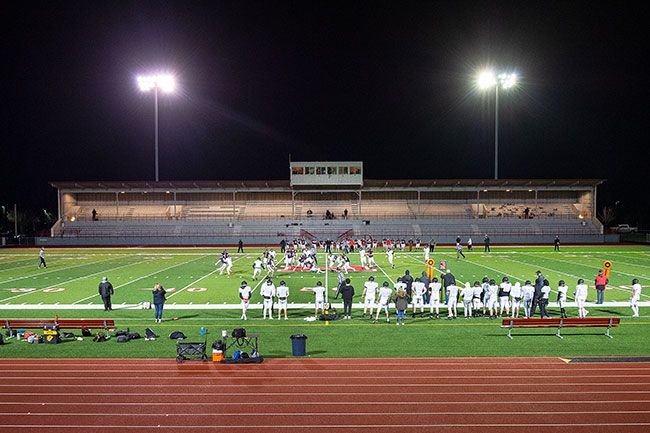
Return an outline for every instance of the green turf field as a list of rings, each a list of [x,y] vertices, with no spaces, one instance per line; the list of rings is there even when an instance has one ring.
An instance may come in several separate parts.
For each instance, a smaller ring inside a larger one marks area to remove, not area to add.
[[[71,304],[82,306],[90,304],[102,304],[97,292],[97,286],[103,276],[108,276],[115,289],[114,304],[133,304],[151,300],[150,288],[159,281],[168,291],[169,304],[209,305],[239,302],[237,289],[243,278],[252,286],[257,283],[251,280],[253,262],[262,250],[250,250],[243,254],[232,254],[234,263],[232,276],[219,275],[216,266],[220,250],[213,249],[51,249],[46,252],[48,269],[37,269],[38,250],[0,250],[0,305]],[[584,278],[589,284],[606,259],[614,263],[609,288],[606,293],[606,301],[627,301],[632,278],[638,278],[643,286],[650,285],[650,248],[631,246],[585,246],[581,247],[565,247],[558,254],[548,247],[512,247],[494,248],[488,255],[478,251],[466,253],[467,259],[456,260],[455,252],[448,248],[435,251],[431,256],[437,263],[447,259],[448,266],[461,282],[479,280],[485,275],[500,281],[502,276],[507,275],[513,283],[517,281],[534,280],[536,270],[540,269],[555,288],[559,279],[565,279],[570,287],[574,286],[578,278]],[[386,281],[393,282],[408,269],[416,277],[425,269],[422,252],[396,252],[395,257],[396,269],[389,268],[385,253],[381,250],[375,255],[379,268],[373,272],[356,272],[348,274],[360,294],[364,282],[372,274],[380,283]],[[291,289],[290,302],[303,303],[313,301],[311,294],[298,291],[302,287],[314,285],[317,280],[325,281],[325,276],[302,272],[279,272],[275,275],[276,284],[283,278]],[[351,254],[352,265],[359,265],[359,254]],[[334,286],[336,273],[330,272],[330,287]],[[324,264],[324,253],[319,253],[320,264]],[[650,300],[650,295],[642,293],[642,300]],[[596,297],[592,287],[589,301]],[[284,262],[278,253],[278,267]],[[252,302],[261,300],[257,292]]]
[[[360,308],[353,309],[353,320],[334,321],[327,326],[322,322],[307,322],[303,319],[313,313],[307,309],[290,309],[288,321],[261,321],[261,310],[252,309],[247,322],[239,320],[237,287],[243,278],[251,283],[252,263],[262,250],[250,250],[243,254],[232,254],[234,261],[233,276],[220,276],[214,267],[221,251],[217,249],[50,249],[46,250],[48,269],[37,269],[38,249],[0,251],[0,318],[53,318],[56,313],[61,318],[115,318],[118,328],[143,332],[145,327],[152,327],[162,338],[152,342],[140,340],[118,345],[114,342],[69,341],[56,345],[33,345],[11,339],[0,350],[0,357],[175,357],[175,343],[165,337],[173,330],[182,330],[192,340],[199,340],[199,327],[208,328],[208,343],[218,338],[221,331],[243,326],[251,333],[259,333],[262,356],[291,356],[290,334],[301,333],[308,335],[308,354],[315,357],[456,356],[531,356],[650,355],[650,307],[641,305],[641,318],[631,318],[631,310],[625,306],[589,306],[590,316],[614,316],[622,318],[621,327],[612,331],[613,339],[605,338],[603,329],[566,329],[564,341],[556,338],[552,329],[516,330],[514,340],[507,339],[499,321],[480,318],[449,321],[407,316],[406,326],[396,327],[393,322],[373,324],[367,319],[362,319]],[[431,254],[437,265],[444,258],[460,282],[479,280],[485,275],[498,280],[505,274],[514,282],[533,278],[539,268],[551,282],[553,302],[557,280],[564,279],[573,287],[579,277],[590,283],[605,259],[614,263],[605,301],[626,302],[629,298],[629,288],[632,278],[638,278],[643,286],[650,286],[650,248],[638,246],[583,246],[565,247],[558,254],[548,247],[495,247],[489,255],[477,250],[467,254],[467,259],[457,260],[452,249],[444,248]],[[393,282],[408,268],[415,277],[425,269],[421,252],[396,252],[394,270],[389,267],[382,250],[375,255],[380,268],[373,272],[354,272],[349,275],[359,294],[366,279],[372,274],[380,282]],[[275,283],[284,278],[291,290],[290,301],[299,304],[313,301],[313,296],[298,289],[325,280],[324,274],[314,275],[307,272],[276,272]],[[170,290],[162,324],[154,324],[153,311],[133,308],[133,304],[151,300],[150,288],[159,281]],[[115,288],[114,312],[103,312],[96,285],[107,275]],[[329,285],[333,288],[336,274],[331,272]],[[352,265],[358,265],[358,254],[352,254]],[[595,292],[591,286],[589,301],[595,301]],[[549,308],[550,315],[557,317],[557,308]],[[569,316],[576,316],[575,308],[568,308]],[[647,291],[640,301],[650,301]],[[253,304],[262,300],[257,292]],[[322,264],[325,256],[322,252],[318,257]]]

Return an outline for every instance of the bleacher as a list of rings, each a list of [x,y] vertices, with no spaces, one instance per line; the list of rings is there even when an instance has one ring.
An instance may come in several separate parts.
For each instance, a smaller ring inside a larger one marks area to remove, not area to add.
[[[370,181],[359,189],[297,190],[279,181],[253,182],[184,182],[151,184],[145,182],[123,183],[68,183],[54,184],[60,191],[60,219],[52,228],[52,237],[67,239],[109,239],[113,242],[156,243],[173,243],[174,238],[181,242],[226,242],[243,238],[250,242],[274,241],[280,237],[296,237],[307,234],[319,237],[336,237],[347,233],[356,236],[423,238],[430,236],[451,241],[457,236],[473,237],[478,243],[487,232],[493,239],[511,242],[543,240],[552,235],[574,236],[578,239],[593,239],[602,233],[602,226],[593,216],[595,188],[599,181],[591,180],[527,181],[462,180],[424,181]],[[325,219],[326,211],[333,213],[333,218]],[[92,220],[93,208],[97,213],[97,221]],[[347,220],[343,218],[344,209],[348,210]]]

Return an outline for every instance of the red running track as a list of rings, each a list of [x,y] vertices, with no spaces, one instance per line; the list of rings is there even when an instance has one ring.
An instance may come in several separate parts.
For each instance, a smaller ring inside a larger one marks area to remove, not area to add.
[[[93,432],[100,433],[133,432],[240,432],[269,433],[292,432],[473,432],[503,433],[540,431],[549,433],[650,432],[650,363],[600,363],[568,364],[557,358],[409,358],[405,359],[271,359],[260,365],[221,365],[188,361],[180,365],[172,360],[150,359],[0,359],[0,432],[59,433]]]

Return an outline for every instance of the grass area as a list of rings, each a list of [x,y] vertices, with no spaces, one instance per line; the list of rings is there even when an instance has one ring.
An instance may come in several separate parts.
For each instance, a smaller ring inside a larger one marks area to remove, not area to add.
[[[264,321],[259,319],[243,322],[234,317],[238,313],[234,311],[190,310],[179,312],[179,320],[153,324],[152,311],[142,310],[113,311],[118,329],[127,329],[144,334],[144,329],[149,326],[161,337],[155,341],[136,340],[120,344],[113,339],[103,343],[95,343],[88,337],[81,341],[67,341],[57,345],[34,345],[12,339],[0,348],[0,357],[110,357],[147,357],[174,358],[176,353],[175,342],[167,338],[170,332],[180,330],[188,336],[188,341],[204,341],[200,334],[200,326],[206,327],[208,344],[220,338],[221,330],[231,331],[234,327],[246,327],[248,334],[259,334],[260,352],[265,357],[291,357],[291,343],[289,336],[293,334],[307,334],[307,354],[312,357],[419,357],[424,356],[447,357],[504,356],[583,356],[650,355],[650,317],[644,316],[636,319],[622,318],[621,327],[612,330],[613,339],[605,338],[603,329],[564,329],[564,340],[554,337],[554,329],[514,330],[514,340],[507,339],[505,330],[500,328],[500,321],[480,318],[467,320],[460,318],[453,321],[407,317],[407,325],[398,327],[393,323],[372,324],[369,320],[360,318],[360,312],[355,312],[353,320],[332,321],[327,327],[323,322],[308,323],[298,317],[285,321]],[[108,318],[104,311],[72,310],[65,313],[65,318]],[[4,317],[48,317],[38,310],[9,310],[1,312]],[[619,316],[629,314],[626,309],[596,309],[590,311],[596,316]],[[575,315],[575,311],[569,309],[569,315]],[[551,309],[551,314],[557,316],[557,312]]]
[[[237,289],[242,279],[256,285],[251,279],[253,261],[261,254],[261,250],[250,250],[243,254],[233,254],[234,268],[231,276],[219,275],[215,267],[220,251],[215,249],[52,249],[47,251],[48,269],[36,269],[38,250],[0,250],[0,305],[43,304],[101,304],[96,288],[102,276],[108,276],[115,289],[114,303],[137,303],[151,299],[150,289],[158,281],[169,291],[169,302],[181,304],[218,304],[239,302]],[[537,269],[544,273],[554,290],[558,280],[563,279],[572,287],[580,277],[590,282],[605,260],[611,260],[614,264],[605,300],[624,301],[629,298],[629,287],[633,278],[639,278],[642,285],[650,285],[650,248],[643,246],[585,246],[581,247],[563,247],[562,252],[554,253],[551,247],[494,247],[492,253],[484,254],[478,249],[466,253],[467,259],[456,260],[454,251],[449,248],[437,250],[430,256],[438,263],[447,259],[448,266],[461,282],[479,280],[485,275],[500,281],[505,274],[510,277],[511,282],[533,280]],[[422,251],[396,252],[395,257],[396,269],[391,269],[382,250],[375,255],[379,268],[373,272],[356,272],[349,275],[353,284],[360,292],[364,282],[372,274],[380,282],[386,281],[393,282],[408,269],[416,277],[425,269]],[[306,272],[286,272],[278,271],[274,281],[285,280],[291,291],[290,302],[301,303],[313,301],[312,295],[298,291],[302,287],[314,285],[317,280],[326,280],[323,274],[316,275]],[[359,254],[351,254],[352,265],[359,265]],[[331,286],[334,286],[335,273],[330,272]],[[324,253],[319,253],[319,260],[322,265],[325,259]],[[644,293],[641,300],[650,300],[650,296]],[[596,298],[592,287],[589,300]],[[252,301],[261,301],[257,292]],[[278,264],[282,263],[282,255],[278,254]]]
[[[237,289],[244,278],[251,283],[252,263],[262,250],[247,250],[245,254],[233,254],[234,266],[232,276],[219,275],[215,266],[221,250],[205,248],[107,248],[103,249],[47,249],[48,269],[37,269],[38,249],[0,250],[0,318],[53,317],[56,313],[62,318],[114,318],[119,328],[143,333],[146,326],[154,329],[162,338],[151,342],[140,340],[118,345],[115,341],[94,344],[88,337],[82,341],[68,341],[58,345],[32,345],[12,339],[0,349],[0,357],[175,357],[175,342],[165,337],[173,330],[181,330],[192,340],[200,340],[199,329],[203,326],[209,329],[208,343],[218,339],[222,329],[229,330],[243,325],[248,331],[259,335],[261,355],[276,357],[291,356],[290,334],[307,334],[308,355],[318,357],[502,356],[650,355],[650,317],[645,316],[632,320],[630,308],[590,308],[591,316],[622,316],[622,327],[612,331],[613,340],[603,337],[604,329],[566,329],[564,341],[556,338],[552,329],[516,330],[512,341],[506,338],[499,322],[486,319],[454,320],[407,319],[407,325],[402,327],[360,319],[360,310],[354,311],[353,320],[332,322],[329,326],[304,321],[311,311],[293,309],[288,321],[261,321],[261,310],[249,310],[250,321],[239,321],[240,310],[194,309],[172,310],[174,304],[208,307],[215,304],[239,304]],[[534,279],[536,269],[540,269],[551,282],[553,301],[558,279],[565,279],[571,288],[579,277],[591,283],[596,272],[607,259],[614,263],[605,301],[627,301],[632,278],[638,278],[643,286],[650,286],[650,248],[646,246],[564,246],[559,254],[550,247],[497,247],[488,255],[477,249],[458,261],[452,248],[443,248],[431,254],[437,265],[443,259],[460,282],[479,280],[486,275],[499,281],[506,274],[512,282]],[[390,268],[382,250],[375,255],[380,268],[372,272],[354,272],[349,275],[360,297],[364,281],[372,274],[380,282],[393,282],[408,269],[416,277],[425,269],[422,251],[395,253],[395,269]],[[179,320],[155,324],[152,311],[119,308],[122,303],[131,304],[151,300],[151,288],[157,281],[170,289],[165,317],[179,316]],[[289,302],[302,303],[313,301],[313,296],[299,289],[314,285],[317,280],[325,281],[325,275],[296,272],[276,272],[275,283],[285,279],[291,290]],[[116,291],[113,301],[115,309],[111,314],[88,308],[101,303],[96,288],[102,276],[108,276]],[[79,310],[57,308],[57,304],[78,304]],[[336,273],[329,273],[330,287],[335,285]],[[352,264],[359,265],[358,254],[351,254]],[[588,301],[595,301],[595,290],[591,287]],[[649,293],[642,293],[641,301],[650,301]],[[39,304],[49,305],[47,310],[33,309]],[[262,301],[257,291],[252,303]],[[323,263],[325,256],[321,252],[318,259]],[[559,313],[551,307],[551,316]],[[570,308],[569,315],[577,314]]]

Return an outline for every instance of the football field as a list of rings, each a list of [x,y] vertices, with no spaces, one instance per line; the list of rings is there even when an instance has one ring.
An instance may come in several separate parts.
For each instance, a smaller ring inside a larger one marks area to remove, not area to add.
[[[258,289],[263,279],[252,280],[252,262],[263,253],[263,249],[246,249],[243,254],[229,250],[233,260],[232,275],[220,275],[217,266],[222,248],[145,248],[57,249],[46,249],[47,268],[38,268],[38,249],[0,250],[0,308],[59,308],[93,309],[103,307],[96,288],[102,277],[107,276],[115,289],[113,306],[134,307],[144,301],[151,301],[151,287],[159,281],[168,292],[166,308],[200,308],[208,309],[239,308],[238,287],[243,279],[256,289],[252,298],[253,305],[262,301]],[[550,300],[555,302],[557,284],[560,279],[565,280],[572,291],[578,279],[583,277],[590,286],[588,301],[595,301],[594,277],[607,259],[614,264],[605,298],[606,302],[625,302],[629,299],[632,278],[638,278],[644,289],[650,285],[650,248],[643,246],[593,246],[563,247],[561,252],[554,252],[552,247],[493,247],[489,254],[476,247],[473,252],[465,252],[467,259],[457,259],[453,248],[438,248],[430,256],[435,262],[436,276],[441,259],[445,261],[460,283],[480,281],[484,275],[499,281],[507,275],[512,283],[535,279],[535,271],[540,270],[549,281],[552,289]],[[360,302],[364,282],[372,275],[379,284],[387,280],[391,286],[408,269],[415,279],[425,270],[423,250],[395,252],[395,268],[390,268],[385,252],[380,248],[375,255],[378,266],[375,270],[354,271],[347,274],[357,292],[356,300]],[[296,307],[313,301],[313,295],[299,290],[304,287],[313,287],[317,281],[325,282],[325,273],[282,270],[284,256],[278,252],[277,259],[278,268],[273,279],[276,286],[283,279],[290,289],[289,305]],[[330,288],[336,287],[336,271],[328,274]],[[350,255],[352,265],[360,265],[358,252]],[[325,252],[319,251],[319,265],[325,266]],[[643,291],[640,301],[650,301],[650,294]]]

